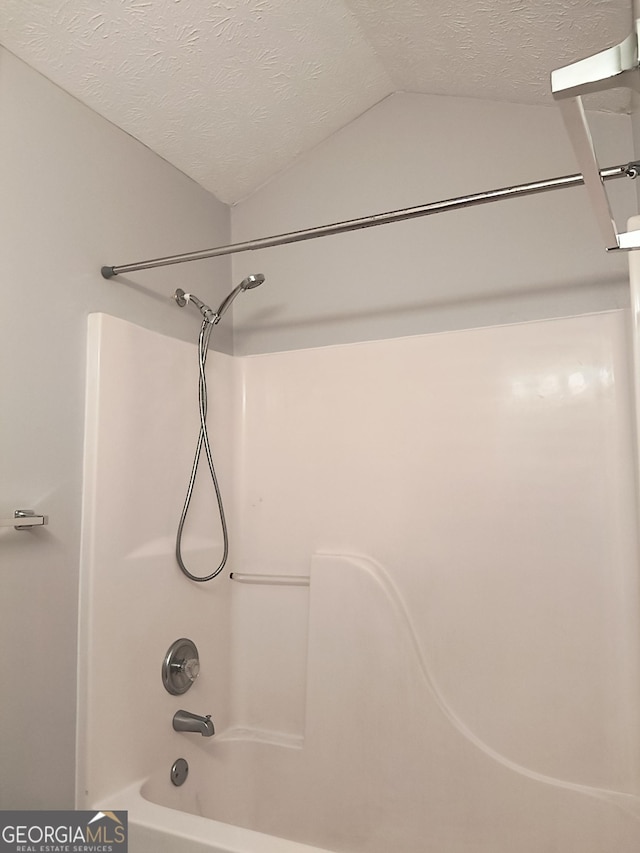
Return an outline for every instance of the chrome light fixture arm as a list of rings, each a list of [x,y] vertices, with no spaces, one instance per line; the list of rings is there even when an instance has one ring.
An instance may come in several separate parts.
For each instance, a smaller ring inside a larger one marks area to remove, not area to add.
[[[587,58],[553,71],[551,75],[551,87],[553,96],[559,105],[568,134],[577,159],[597,222],[607,250],[640,248],[640,231],[618,233],[600,170],[582,101],[583,95],[619,87],[640,88],[640,66],[638,52],[640,20],[634,19],[632,33],[621,43]]]

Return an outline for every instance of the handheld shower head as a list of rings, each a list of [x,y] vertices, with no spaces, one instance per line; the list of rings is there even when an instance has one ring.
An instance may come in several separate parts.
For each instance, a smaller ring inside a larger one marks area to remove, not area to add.
[[[219,322],[238,294],[247,290],[255,288],[265,281],[265,277],[263,274],[248,275],[247,277],[227,295],[215,312],[208,306],[203,303],[199,298],[192,294],[186,293],[180,288],[175,291],[174,298],[179,306],[184,307],[190,300],[197,306],[205,320],[214,325]]]
[[[240,283],[239,287],[244,291],[255,288],[261,284],[265,281],[265,276],[262,274],[257,274],[253,275],[249,275]]]
[[[262,274],[250,275],[243,279],[240,284],[233,289],[220,305],[215,313],[217,315],[213,321],[216,325],[228,309],[239,293],[255,288],[265,281],[265,276]]]

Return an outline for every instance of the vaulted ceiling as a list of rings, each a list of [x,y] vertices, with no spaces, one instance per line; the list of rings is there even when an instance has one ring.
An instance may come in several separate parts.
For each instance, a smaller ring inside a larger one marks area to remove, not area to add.
[[[615,44],[628,35],[631,24],[630,0],[444,0],[0,0],[0,43],[80,100],[161,155],[228,204],[237,202],[314,146],[390,94],[398,91],[472,97],[535,104],[550,104],[549,75],[553,69]],[[625,110],[629,101],[608,94],[595,104],[598,108]]]

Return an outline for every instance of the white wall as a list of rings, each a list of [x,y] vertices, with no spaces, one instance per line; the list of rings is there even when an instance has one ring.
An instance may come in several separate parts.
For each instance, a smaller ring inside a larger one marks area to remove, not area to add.
[[[31,508],[49,514],[49,528],[33,533],[0,530],[0,602],[2,713],[0,731],[0,808],[53,808],[73,806],[74,764],[77,600],[82,472],[86,317],[89,311],[103,310],[192,341],[198,333],[197,315],[179,309],[167,298],[178,285],[215,302],[230,286],[230,262],[222,260],[106,281],[98,273],[102,264],[122,263],[229,241],[228,209],[164,161],[0,48],[0,287],[2,294],[0,325],[0,518],[11,517],[15,508]],[[232,346],[228,330],[220,326],[215,345],[228,350]],[[131,428],[143,430],[150,425],[141,417]],[[172,399],[172,386],[167,382],[167,403]]]
[[[250,253],[250,264],[267,275],[267,284],[237,302],[236,352],[247,353],[388,337],[566,315],[627,306],[627,258],[605,254],[582,188],[575,188],[334,237]],[[424,95],[396,94],[377,105],[232,210],[233,241],[280,233],[510,185],[578,172],[558,109]],[[591,112],[590,121],[600,162],[605,166],[628,162],[633,156],[630,117]],[[638,209],[633,182],[625,179],[607,184],[619,227]],[[246,255],[235,255],[236,274],[247,265]]]
[[[202,715],[210,713],[217,729],[228,726],[230,585],[227,569],[214,583],[194,583],[179,573],[174,554],[176,525],[184,499],[198,434],[196,347],[99,313],[90,316],[86,456],[81,589],[78,802],[86,807],[130,780],[143,777],[155,765],[168,771],[185,742],[170,726],[174,713],[181,707]],[[233,553],[238,543],[231,471],[231,437],[240,432],[235,421],[234,359],[214,353],[207,367],[211,389],[209,426],[218,479],[227,512]],[[190,572],[203,577],[215,569],[222,554],[222,537],[216,501],[203,455],[183,536],[182,555]],[[192,638],[200,652],[201,674],[186,696],[171,696],[163,689],[160,666],[171,643],[182,637]],[[146,432],[135,428],[150,412],[151,418]],[[174,389],[166,395],[167,382]]]
[[[632,386],[628,373],[628,313],[621,311],[582,317],[245,358],[246,399],[238,513],[245,531],[235,551],[235,570],[305,574],[313,553],[364,556],[384,566],[404,596],[422,649],[449,704],[484,742],[522,765],[559,778],[636,792],[640,780],[634,719],[637,702],[637,593]]]

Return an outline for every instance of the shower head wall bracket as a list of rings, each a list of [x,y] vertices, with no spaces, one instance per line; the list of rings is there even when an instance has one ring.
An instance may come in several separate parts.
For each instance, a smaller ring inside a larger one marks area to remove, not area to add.
[[[618,232],[611,210],[582,102],[582,95],[620,87],[627,87],[640,91],[640,65],[638,52],[640,21],[634,16],[632,33],[621,43],[592,56],[556,70],[551,73],[551,87],[553,96],[560,108],[567,132],[579,165],[599,229],[608,251],[620,249],[628,250],[640,248],[640,231]]]

